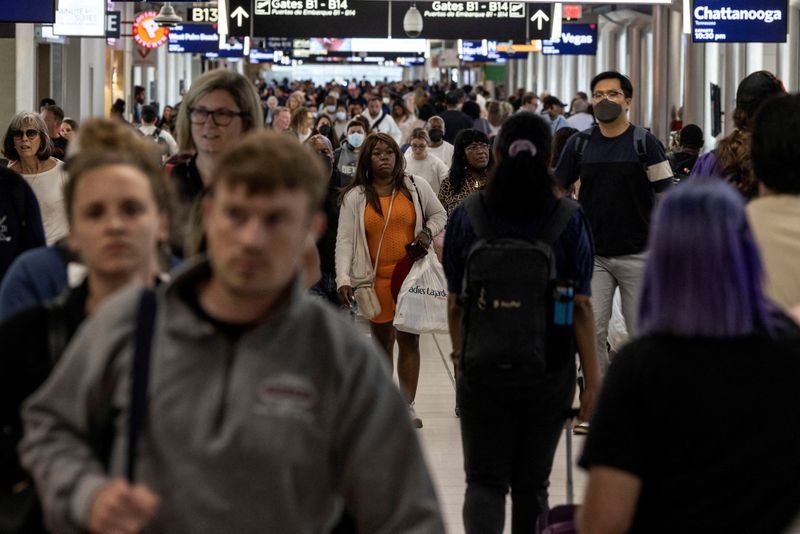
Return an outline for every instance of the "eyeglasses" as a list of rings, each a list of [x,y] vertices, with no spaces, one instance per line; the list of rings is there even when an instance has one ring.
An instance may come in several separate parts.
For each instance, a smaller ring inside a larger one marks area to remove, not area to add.
[[[410,145],[412,149],[423,149],[427,148],[427,144],[412,144],[414,143],[410,144]]]
[[[489,145],[485,143],[473,143],[469,145],[464,149],[468,152],[473,152],[488,151],[489,147]]]
[[[35,129],[29,129],[24,131],[20,130],[15,130],[12,134],[14,139],[21,140],[23,136],[29,139],[33,139],[39,136],[39,131]]]
[[[223,108],[214,110],[210,110],[203,108],[191,108],[189,111],[189,117],[192,124],[200,125],[205,124],[210,115],[217,126],[226,126],[230,124],[235,117],[244,117],[246,113],[240,112],[236,112]]]
[[[624,96],[624,93],[615,90],[611,90],[613,91],[601,92],[600,91],[592,93],[593,100],[601,100],[605,98],[610,100],[614,100]]]

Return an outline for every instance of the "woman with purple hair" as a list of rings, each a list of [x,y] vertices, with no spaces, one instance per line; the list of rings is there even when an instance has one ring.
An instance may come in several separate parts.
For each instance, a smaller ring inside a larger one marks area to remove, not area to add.
[[[782,432],[786,422],[800,417],[800,406],[795,397],[800,381],[800,330],[763,295],[761,261],[745,215],[744,198],[730,185],[718,179],[699,178],[678,187],[663,200],[654,216],[639,315],[640,337],[621,350],[609,370],[580,463],[589,473],[585,501],[579,519],[580,532],[783,532],[800,509],[800,431]]]

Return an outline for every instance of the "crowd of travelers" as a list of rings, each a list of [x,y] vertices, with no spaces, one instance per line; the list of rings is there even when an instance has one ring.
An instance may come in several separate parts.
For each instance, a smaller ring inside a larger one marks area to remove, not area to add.
[[[684,125],[670,146],[627,118],[635,89],[625,74],[602,71],[567,103],[554,95],[520,90],[507,97],[479,87],[403,82],[254,82],[230,70],[212,70],[196,78],[176,106],[146,105],[144,88],[136,86],[130,117],[119,99],[106,118],[71,120],[51,98],[11,119],[5,132],[0,170],[0,531],[12,533],[261,532],[445,532],[445,523],[419,440],[420,333],[449,333],[466,482],[463,517],[466,533],[503,533],[509,493],[512,533],[532,532],[548,507],[549,478],[565,418],[574,416],[575,432],[589,434],[578,462],[588,473],[586,493],[574,519],[577,532],[784,532],[800,515],[798,432],[779,432],[800,408],[792,399],[800,371],[800,147],[800,95],[788,95],[779,79],[765,70],[749,74],[737,87],[733,131],[711,144],[697,124]],[[446,329],[415,330],[398,321],[405,287],[421,272],[440,273],[446,302],[438,311]]]

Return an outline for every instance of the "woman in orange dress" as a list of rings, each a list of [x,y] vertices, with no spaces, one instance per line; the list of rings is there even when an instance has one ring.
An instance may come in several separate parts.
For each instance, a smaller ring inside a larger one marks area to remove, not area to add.
[[[425,256],[432,241],[432,236],[441,231],[446,221],[446,213],[427,181],[421,178],[414,179],[404,171],[405,161],[398,145],[390,136],[382,133],[374,133],[367,137],[359,156],[355,178],[343,192],[337,236],[335,256],[337,288],[342,301],[347,307],[353,304],[353,288],[371,282],[375,271],[374,286],[381,308],[380,313],[370,319],[371,334],[385,350],[392,369],[394,342],[398,344],[398,377],[409,404],[410,412],[416,426],[421,427],[423,422],[415,415],[413,406],[419,376],[420,358],[418,335],[396,330],[393,326],[395,303],[390,290],[391,277],[397,264],[409,253],[414,261]],[[405,247],[413,243],[410,252]]]

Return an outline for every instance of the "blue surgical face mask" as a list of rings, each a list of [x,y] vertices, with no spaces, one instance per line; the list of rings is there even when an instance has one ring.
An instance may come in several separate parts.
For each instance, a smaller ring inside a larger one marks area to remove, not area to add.
[[[355,148],[359,148],[363,144],[364,140],[364,134],[354,132],[348,135],[348,142],[351,146]]]
[[[336,106],[334,105],[330,105],[328,106],[327,107],[327,111],[330,115],[331,114],[335,113],[336,109]]]
[[[336,111],[335,117],[337,121],[342,121],[346,120],[347,117],[346,112],[342,111],[338,111],[337,113]]]

